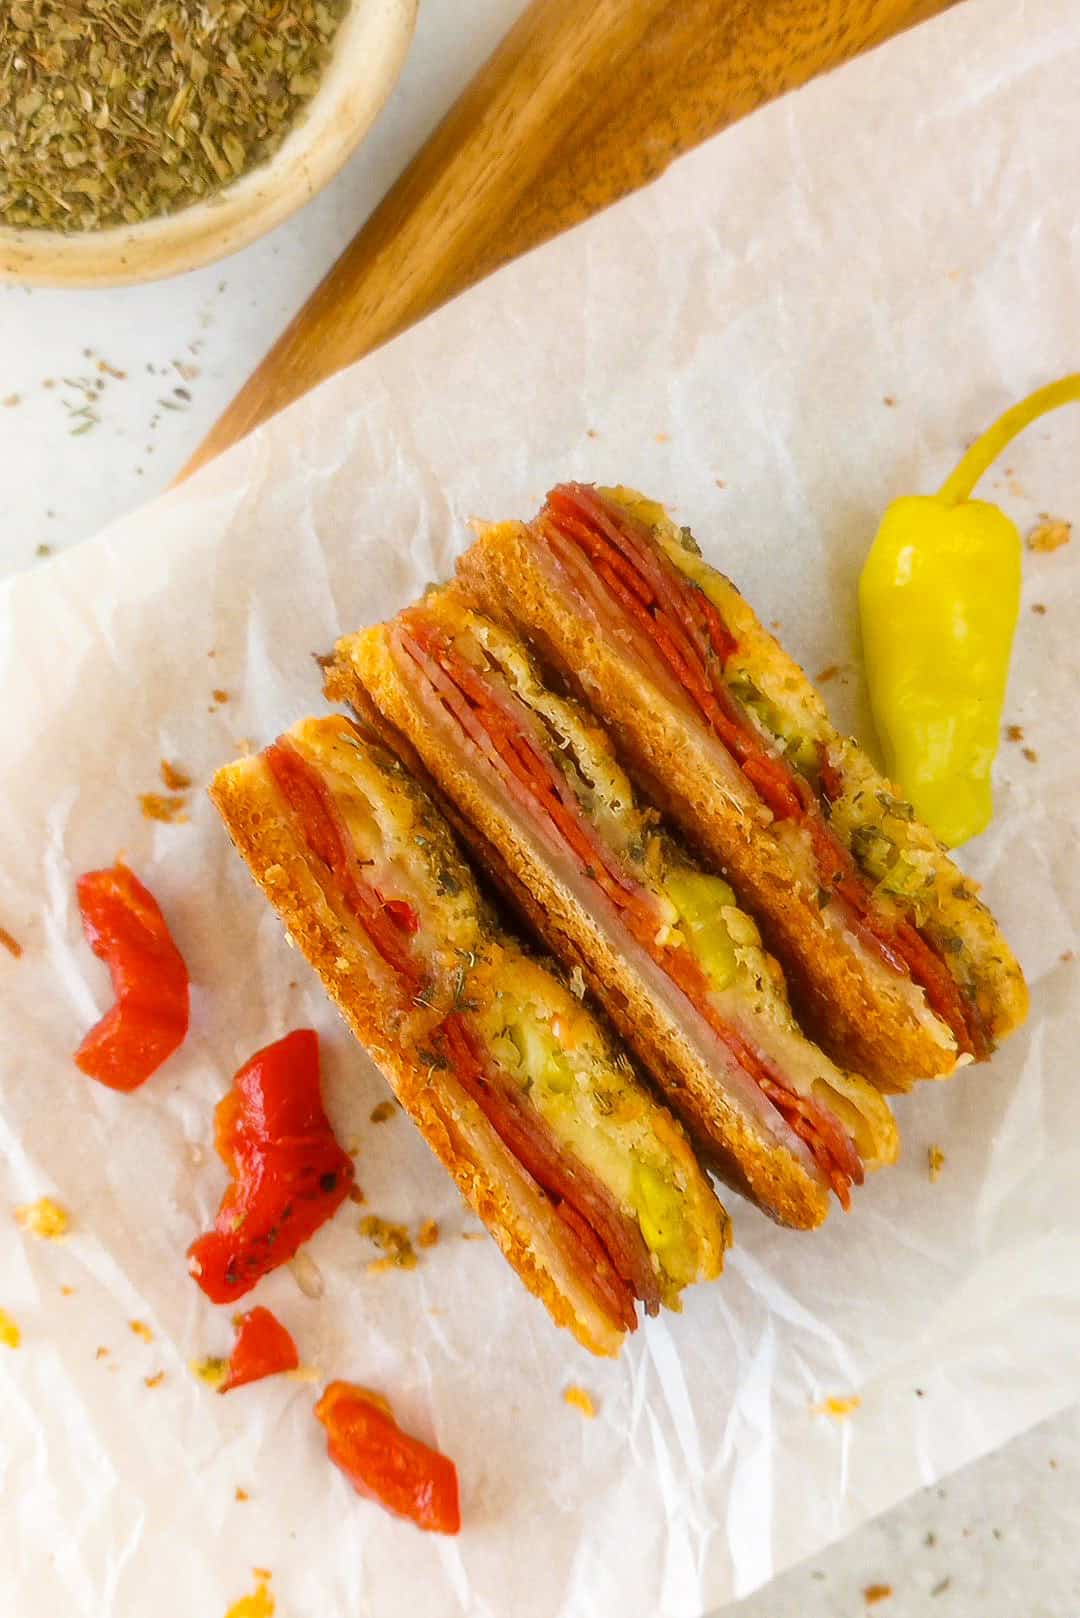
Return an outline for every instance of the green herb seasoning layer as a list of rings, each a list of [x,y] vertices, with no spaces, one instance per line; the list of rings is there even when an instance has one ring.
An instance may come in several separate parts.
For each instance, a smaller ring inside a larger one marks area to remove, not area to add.
[[[7,0],[0,8],[0,224],[74,232],[141,222],[201,201],[275,153],[317,89],[348,0]]]

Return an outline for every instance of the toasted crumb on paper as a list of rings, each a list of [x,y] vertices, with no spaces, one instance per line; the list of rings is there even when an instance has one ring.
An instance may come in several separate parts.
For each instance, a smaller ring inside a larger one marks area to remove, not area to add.
[[[208,1386],[216,1390],[223,1384],[228,1371],[228,1365],[226,1359],[216,1356],[206,1356],[200,1359],[189,1361],[189,1368],[198,1379]]]
[[[50,1197],[42,1197],[34,1203],[20,1206],[15,1209],[15,1219],[20,1228],[42,1239],[54,1240],[66,1235],[70,1225],[70,1216],[62,1205]]]
[[[1071,522],[1047,516],[1042,516],[1038,524],[1027,535],[1027,547],[1034,552],[1045,553],[1053,552],[1067,544],[1071,537]]]
[[[815,1415],[825,1415],[837,1420],[844,1420],[861,1406],[861,1398],[857,1394],[848,1396],[831,1396],[818,1403],[811,1405],[811,1413]]]
[[[361,1220],[359,1226],[360,1233],[372,1241],[387,1256],[368,1264],[369,1273],[379,1273],[392,1268],[411,1270],[419,1263],[406,1226],[385,1220],[375,1215],[368,1215]]]
[[[232,1604],[225,1615],[225,1618],[272,1618],[275,1611],[275,1601],[268,1588],[271,1575],[268,1570],[261,1568],[253,1568],[252,1572],[256,1582],[255,1591]]]
[[[591,1419],[596,1416],[596,1407],[590,1394],[583,1388],[577,1385],[570,1385],[563,1391],[563,1399],[570,1406],[577,1409],[587,1418]]]
[[[186,799],[179,796],[170,796],[154,793],[139,794],[139,800],[144,818],[168,824],[182,824],[187,822]]]
[[[166,759],[161,759],[159,768],[163,784],[172,793],[184,791],[192,785],[192,778],[178,766]]]

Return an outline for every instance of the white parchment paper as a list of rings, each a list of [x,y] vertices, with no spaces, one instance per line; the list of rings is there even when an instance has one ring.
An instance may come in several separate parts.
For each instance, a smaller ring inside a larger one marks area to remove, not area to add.
[[[187,824],[153,825],[138,810],[164,756],[204,783],[216,764],[322,704],[312,654],[446,572],[470,515],[528,514],[559,477],[633,482],[672,504],[812,671],[841,666],[828,689],[844,720],[866,734],[852,613],[856,570],[887,500],[936,485],[974,432],[1029,388],[1080,363],[1080,21],[1070,0],[968,5],[758,115],[680,163],[660,184],[509,269],[288,413],[186,488],[0,592],[0,921],[25,947],[21,960],[0,952],[0,1303],[22,1326],[22,1348],[0,1352],[0,1611],[8,1618],[216,1618],[269,1567],[279,1617],[693,1618],[1080,1395],[1080,1118],[1077,1004],[1080,546],[1029,556],[1008,714],[1036,758],[1003,746],[993,829],[965,853],[1025,963],[1034,994],[1031,1023],[991,1064],[899,1102],[904,1159],[812,1238],[779,1231],[734,1197],[737,1244],[722,1282],[689,1295],[684,1315],[649,1323],[614,1364],[595,1362],[553,1328],[485,1239],[404,1119],[369,1123],[383,1090],[251,884],[197,788]],[[286,1269],[259,1285],[321,1375],[354,1377],[390,1394],[403,1422],[456,1457],[466,1526],[456,1542],[421,1536],[350,1495],[310,1414],[317,1387],[281,1378],[217,1399],[185,1367],[194,1355],[228,1352],[232,1327],[185,1275],[184,1249],[211,1220],[226,1179],[212,1148],[212,1109],[238,1064],[263,1043],[305,1023],[323,1035],[326,1101],[342,1139],[359,1141],[358,1176],[371,1212],[400,1221],[439,1218],[444,1236],[415,1272],[372,1275],[352,1204],[309,1245],[324,1295],[309,1298]],[[133,1097],[111,1094],[76,1071],[69,1055],[109,999],[105,973],[82,941],[72,879],[122,852],[158,895],[193,974],[193,1027],[183,1051]],[[1025,528],[1043,511],[1080,518],[1080,412],[1034,428],[986,482]],[[72,1234],[52,1245],[17,1232],[4,1210],[49,1192],[72,1210]],[[560,1398],[569,1382],[587,1387],[600,1412],[590,1423]],[[845,1423],[810,1412],[829,1394],[862,1400]],[[931,1142],[947,1154],[936,1185],[925,1170]]]

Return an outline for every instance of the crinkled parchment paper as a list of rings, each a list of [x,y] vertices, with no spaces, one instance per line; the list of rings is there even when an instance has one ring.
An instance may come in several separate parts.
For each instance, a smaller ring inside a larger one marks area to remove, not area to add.
[[[528,514],[557,477],[631,481],[672,503],[813,672],[840,665],[827,690],[845,720],[866,734],[852,613],[855,574],[883,506],[896,494],[934,488],[972,434],[1016,396],[1080,362],[1080,265],[1075,156],[1080,147],[1080,20],[1069,0],[987,0],[948,15],[753,118],[682,162],[658,185],[503,273],[281,418],[190,485],[0,593],[0,921],[25,947],[21,960],[0,952],[0,1211],[52,1192],[72,1210],[72,1234],[50,1245],[3,1224],[0,1303],[22,1326],[22,1348],[0,1351],[0,1609],[7,1618],[218,1618],[267,1566],[280,1617],[694,1618],[1080,1394],[1080,1092],[1077,1088],[1080,750],[1076,740],[1080,543],[1025,559],[1024,601],[1007,717],[1025,736],[1001,749],[994,828],[963,857],[1001,915],[1033,986],[1031,1023],[991,1064],[899,1102],[905,1155],[814,1237],[781,1232],[733,1197],[737,1242],[725,1278],[639,1332],[618,1363],[596,1363],[552,1327],[476,1227],[404,1118],[368,1121],[384,1089],[282,937],[197,788],[185,824],[148,823],[138,809],[166,757],[204,784],[216,764],[321,705],[312,654],[446,572],[470,515]],[[310,1243],[324,1295],[309,1298],[286,1269],[259,1286],[321,1375],[355,1377],[390,1394],[403,1421],[456,1457],[466,1526],[457,1541],[426,1538],[355,1498],[326,1459],[311,1384],[279,1379],[217,1399],[186,1368],[191,1357],[229,1349],[229,1313],[209,1305],[185,1273],[185,1247],[210,1221],[225,1181],[212,1147],[212,1109],[237,1065],[259,1045],[303,1023],[322,1034],[328,1107],[343,1140],[355,1137],[367,1211],[406,1222],[438,1218],[443,1238],[414,1272],[372,1275],[352,1204]],[[134,1096],[113,1095],[77,1073],[69,1054],[109,999],[105,973],[82,941],[72,879],[123,852],[160,898],[193,974],[194,1019],[184,1050]],[[1025,528],[1042,512],[1080,518],[1080,419],[1068,412],[1033,428],[987,482]],[[568,1383],[584,1385],[599,1408],[591,1422],[561,1400]],[[829,1395],[862,1400],[846,1421],[811,1413]],[[931,1143],[947,1156],[936,1185],[926,1174]]]

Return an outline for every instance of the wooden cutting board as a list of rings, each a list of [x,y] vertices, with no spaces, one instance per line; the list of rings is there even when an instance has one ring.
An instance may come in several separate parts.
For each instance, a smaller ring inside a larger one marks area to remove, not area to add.
[[[955,0],[534,0],[260,365],[187,465],[185,476],[324,379],[375,349],[501,265],[657,177],[674,158],[763,104],[949,6]]]

